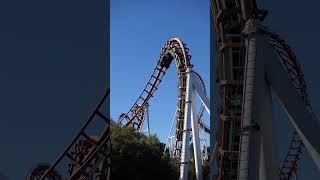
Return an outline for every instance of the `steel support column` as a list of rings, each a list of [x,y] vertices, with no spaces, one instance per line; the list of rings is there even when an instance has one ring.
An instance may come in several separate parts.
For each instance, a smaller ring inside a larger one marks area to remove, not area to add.
[[[243,109],[242,116],[242,131],[240,145],[240,155],[238,173],[238,180],[256,180],[259,178],[260,152],[260,132],[256,128],[252,128],[255,123],[259,123],[259,116],[261,109],[259,104],[259,100],[263,94],[262,93],[263,88],[261,88],[261,84],[263,86],[264,81],[263,64],[257,60],[256,55],[256,50],[258,45],[255,32],[256,30],[255,24],[250,19],[246,25],[244,32],[246,36],[246,51],[247,51],[245,63],[244,85],[243,100],[242,105]]]
[[[187,68],[186,73],[187,78],[186,79],[186,92],[185,97],[186,101],[185,106],[185,111],[183,129],[183,134],[182,149],[181,156],[180,175],[180,180],[188,180],[188,165],[190,157],[189,150],[190,129],[190,119],[191,107],[192,95],[191,97],[192,90],[190,78],[190,73],[191,68]]]

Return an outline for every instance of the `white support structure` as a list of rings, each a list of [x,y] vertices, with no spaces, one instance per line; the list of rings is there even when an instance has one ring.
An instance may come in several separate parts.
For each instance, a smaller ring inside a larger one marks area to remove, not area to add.
[[[190,123],[191,117],[190,115],[191,113],[192,87],[190,75],[190,69],[189,67],[186,71],[186,93],[185,97],[186,101],[185,105],[183,130],[182,149],[181,156],[180,175],[180,180],[188,180],[188,165],[190,157],[189,153],[189,149],[190,129]]]
[[[320,169],[320,136],[319,132],[320,126],[320,121],[312,110],[306,106],[303,100],[293,84],[288,74],[281,64],[271,45],[267,41],[264,36],[255,31],[259,24],[253,20],[248,20],[245,29],[247,56],[245,66],[245,78],[244,83],[242,129],[238,176],[238,180],[260,180],[279,179],[278,174],[278,169],[277,156],[275,144],[275,139],[274,124],[272,116],[271,86],[276,93],[280,102],[283,106],[298,134],[316,165]]]
[[[192,133],[194,152],[194,158],[196,174],[196,179],[198,180],[202,180],[202,167],[201,152],[200,145],[199,130],[197,118],[196,103],[196,97],[195,90],[193,87],[192,91],[192,95],[191,110],[191,117]]]
[[[197,80],[192,73],[192,69],[188,68],[186,72],[186,93],[185,98],[186,96],[185,111],[184,121],[183,136],[183,141],[181,157],[180,174],[180,180],[188,180],[188,165],[190,157],[189,147],[190,131],[190,123],[192,128],[192,136],[194,151],[194,160],[195,164],[196,176],[197,180],[203,180],[202,173],[202,164],[201,153],[199,133],[199,126],[197,117],[196,104],[196,94],[198,94],[208,113],[210,116],[210,100],[205,94],[201,88],[200,84]]]
[[[258,105],[260,103],[254,103],[254,98],[262,96],[257,91],[256,81],[258,82],[256,73],[259,72],[261,73],[261,66],[257,65],[256,56],[256,40],[255,35],[251,32],[253,28],[249,22],[245,30],[247,34],[246,43],[247,48],[245,64],[244,83],[242,111],[242,129],[247,128],[252,126],[255,114],[253,110],[254,105]],[[250,130],[242,133],[240,144],[240,154],[238,176],[238,180],[247,180],[249,176],[254,178],[252,179],[258,179],[259,165],[258,165],[260,153],[259,148],[260,150],[260,136],[259,132]],[[256,153],[249,153],[254,151]]]

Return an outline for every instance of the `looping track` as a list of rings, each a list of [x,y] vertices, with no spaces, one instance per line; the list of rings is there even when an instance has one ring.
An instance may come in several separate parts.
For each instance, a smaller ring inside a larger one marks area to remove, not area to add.
[[[282,64],[287,71],[289,76],[292,81],[293,86],[295,87],[303,99],[306,106],[311,110],[310,102],[309,101],[305,83],[304,76],[297,59],[295,55],[287,43],[278,35],[270,31],[265,28],[261,28],[257,30],[262,33],[266,38],[269,42],[273,49],[278,55],[282,59]],[[284,180],[288,180],[296,174],[297,168],[297,163],[300,158],[301,153],[302,155],[302,150],[304,146],[302,141],[299,137],[297,133],[294,131],[292,140],[291,141],[290,146],[285,159],[279,171],[280,178]]]
[[[189,50],[183,42],[179,38],[175,37],[165,43],[160,54],[160,57],[147,83],[138,98],[132,106],[127,113],[122,113],[118,119],[118,124],[121,126],[133,127],[135,130],[139,130],[143,124],[145,111],[144,107],[157,89],[163,78],[166,73],[166,71],[174,59],[178,72],[178,80],[179,84],[178,89],[178,104],[177,113],[176,140],[175,153],[176,155],[180,154],[182,142],[182,136],[183,126],[184,114],[186,87],[186,69],[193,66],[190,61],[191,57],[189,54]],[[202,119],[204,108],[202,106],[198,115],[199,125],[207,132],[209,132],[209,128],[203,123]],[[199,74],[193,72],[201,84],[203,89],[205,89],[204,83]]]

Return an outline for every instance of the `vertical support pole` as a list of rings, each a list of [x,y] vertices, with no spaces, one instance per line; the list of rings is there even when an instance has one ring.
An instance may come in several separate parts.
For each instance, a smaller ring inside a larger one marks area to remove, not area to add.
[[[199,129],[197,120],[196,103],[196,93],[192,83],[191,83],[192,87],[192,91],[191,98],[192,96],[191,107],[191,117],[192,133],[194,152],[194,158],[196,174],[196,178],[197,180],[201,180],[203,179],[202,174],[202,166],[201,153],[200,144],[199,133]],[[193,77],[191,81],[192,82],[193,82]]]
[[[256,33],[255,26],[259,26],[256,22],[249,20],[247,22],[248,28],[247,30],[248,38],[246,38],[247,43],[247,57],[245,71],[246,71],[244,95],[242,127],[250,127],[254,121],[260,128],[255,131],[247,132],[249,133],[242,134],[241,141],[239,172],[239,180],[274,179],[278,178],[276,151],[274,144],[275,137],[272,113],[272,99],[270,86],[266,79],[266,63],[272,61],[277,58],[270,58],[270,52],[268,52],[268,47],[265,43],[264,37]],[[249,29],[253,24],[253,30]]]
[[[190,123],[191,105],[191,101],[192,97],[190,96],[192,92],[190,80],[190,68],[187,68],[186,73],[186,91],[185,100],[186,98],[185,106],[184,123],[183,130],[183,134],[182,149],[181,156],[180,175],[180,180],[188,180],[188,166],[190,154],[189,153],[189,149],[190,129]]]
[[[149,105],[147,102],[145,106],[146,107],[147,121],[148,137],[149,136],[150,138],[150,128],[149,115]]]
[[[262,104],[264,99],[263,96],[264,84],[265,80],[264,73],[265,75],[264,68],[263,59],[257,58],[257,47],[260,47],[262,38],[256,32],[256,27],[258,24],[253,20],[248,20],[244,29],[244,33],[247,37],[246,38],[246,56],[245,65],[243,98],[242,107],[242,130],[240,144],[240,153],[238,173],[238,180],[255,180],[259,179],[260,151],[261,143],[260,145],[261,138],[261,134],[258,128],[254,128],[254,124],[260,126],[261,124],[262,117],[265,112]]]
[[[241,124],[242,128],[251,126],[253,117],[253,102],[254,104],[253,98],[255,89],[256,79],[256,41],[255,37],[250,37],[250,29],[251,23],[250,21],[246,23],[247,36],[245,41],[246,43],[246,57],[245,61],[244,84],[243,94],[242,111],[242,120]],[[249,174],[249,158],[250,142],[251,132],[245,132],[247,133],[242,132],[241,136],[240,145],[240,154],[239,161],[238,176],[238,180],[248,180]],[[241,1],[241,6],[243,6],[243,1]]]

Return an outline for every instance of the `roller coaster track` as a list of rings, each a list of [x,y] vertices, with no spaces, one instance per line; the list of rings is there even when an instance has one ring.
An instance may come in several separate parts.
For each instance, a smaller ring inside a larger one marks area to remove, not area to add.
[[[139,97],[129,111],[120,115],[117,123],[110,119],[101,112],[101,107],[109,94],[109,88],[94,110],[89,118],[75,137],[70,144],[55,162],[51,166],[47,164],[38,164],[32,169],[28,176],[29,180],[39,179],[42,180],[46,178],[54,180],[67,179],[71,180],[80,179],[106,179],[109,173],[108,169],[110,161],[107,149],[110,148],[109,140],[110,138],[110,127],[118,126],[133,127],[136,131],[140,129],[143,123],[145,114],[145,106],[148,101],[153,95],[170,65],[174,58],[178,69],[179,85],[178,108],[177,128],[176,129],[176,142],[175,151],[179,157],[182,141],[182,132],[184,116],[185,95],[186,87],[186,79],[185,72],[188,67],[193,67],[190,63],[191,56],[188,54],[189,50],[181,40],[177,38],[173,38],[169,41],[167,41],[160,55],[160,59],[158,61],[148,82]],[[99,136],[89,135],[86,131],[99,119],[103,119],[107,126],[101,131]],[[204,123],[202,119],[205,106],[201,105],[198,117],[199,126],[207,132],[211,131]],[[199,82],[203,91],[206,93],[204,81],[202,79],[199,74],[193,71],[194,75]],[[64,168],[68,166],[68,171],[63,176],[59,174],[59,168]]]
[[[273,49],[278,55],[281,58],[283,67],[286,69],[294,87],[295,87],[301,96],[306,106],[311,110],[310,102],[309,101],[305,82],[303,73],[298,62],[297,58],[289,46],[280,36],[275,33],[268,30],[264,27],[257,30],[263,34],[273,48]],[[297,172],[298,161],[302,153],[302,150],[304,146],[302,140],[300,139],[298,134],[294,130],[292,138],[290,145],[284,161],[279,171],[279,175],[282,180],[288,180],[292,178]]]
[[[178,71],[178,80],[179,84],[178,89],[178,99],[176,131],[175,138],[176,138],[175,153],[178,157],[181,151],[183,126],[184,114],[186,86],[186,77],[185,73],[187,68],[192,67],[190,60],[191,60],[191,56],[189,54],[189,50],[183,42],[179,38],[175,37],[165,43],[160,54],[160,57],[147,83],[138,98],[134,103],[127,113],[121,114],[118,119],[118,123],[120,126],[133,127],[136,131],[140,129],[144,121],[144,117],[145,111],[144,107],[157,89],[163,78],[173,59],[175,59],[176,66]],[[204,108],[202,104],[198,117],[199,126],[209,133],[209,128],[204,124],[202,119],[203,115]],[[202,86],[202,89],[205,91],[204,83],[199,74],[193,72],[195,76],[199,81]]]
[[[203,118],[205,108],[203,104],[202,103],[199,111],[197,115],[197,117],[199,124],[200,128],[204,130],[206,133],[210,134],[210,128],[204,123]],[[207,93],[205,84],[203,80],[199,74],[198,73],[194,71],[195,72],[193,72],[195,76],[198,80],[198,82],[200,82],[201,87],[205,95],[207,96]]]
[[[108,89],[98,104],[93,111],[90,116],[81,129],[72,141],[65,150],[55,162],[51,166],[47,164],[39,164],[34,167],[31,171],[28,176],[28,180],[41,180],[46,179],[55,180],[66,179],[70,180],[89,179],[98,179],[96,180],[108,179],[110,168],[110,122],[111,120],[103,113],[102,108],[109,94],[110,90]],[[99,135],[89,135],[90,131],[93,129],[97,130],[98,129],[93,125],[99,121],[99,120],[104,122],[106,126],[102,130],[98,130],[100,132],[95,132]],[[59,170],[63,170],[67,167],[67,172],[63,172],[64,175],[60,175],[61,171]]]

